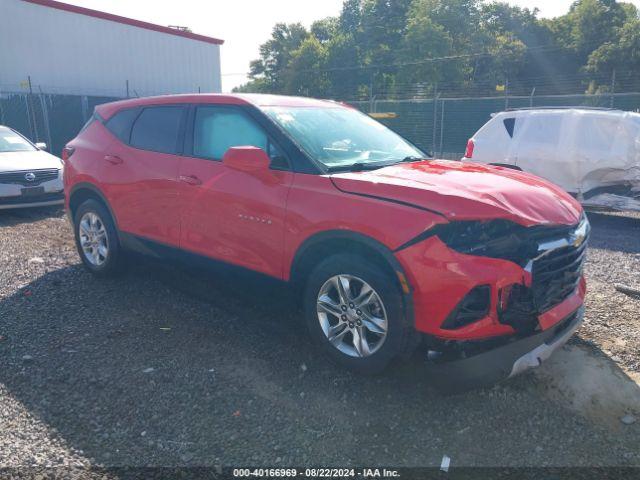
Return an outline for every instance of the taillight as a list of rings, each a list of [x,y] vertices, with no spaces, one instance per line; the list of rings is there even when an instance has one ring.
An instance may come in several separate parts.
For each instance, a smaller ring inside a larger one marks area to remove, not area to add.
[[[474,146],[474,141],[471,139],[469,139],[467,143],[467,144],[465,152],[465,158],[469,158],[469,159],[473,157],[474,150],[475,144]]]
[[[62,160],[66,162],[73,154],[75,152],[75,148],[69,146],[65,146],[62,151]]]

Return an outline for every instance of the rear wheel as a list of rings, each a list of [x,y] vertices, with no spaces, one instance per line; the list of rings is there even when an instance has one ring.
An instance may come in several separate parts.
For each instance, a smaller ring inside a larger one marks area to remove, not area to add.
[[[114,223],[110,214],[103,204],[92,199],[86,201],[79,206],[74,215],[74,225],[76,245],[84,266],[92,273],[97,276],[112,276],[122,271],[122,253]]]
[[[304,304],[306,321],[313,340],[335,361],[347,367],[363,373],[376,373],[381,371],[396,357],[405,352],[413,329],[406,319],[401,295],[391,276],[375,265],[369,264],[366,259],[353,255],[335,255],[318,265],[310,275],[304,295]]]

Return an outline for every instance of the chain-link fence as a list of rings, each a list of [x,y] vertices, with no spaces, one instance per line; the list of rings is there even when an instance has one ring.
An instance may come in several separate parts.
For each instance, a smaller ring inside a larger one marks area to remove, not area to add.
[[[95,106],[107,102],[118,100],[114,97],[82,96],[38,93],[10,92],[1,92],[0,97],[0,125],[5,125],[15,129],[34,142],[45,142],[53,154],[59,155],[62,149],[67,142],[76,136],[78,132],[91,115]]]
[[[521,96],[469,98],[445,98],[410,100],[376,100],[347,102],[367,113],[374,114],[382,122],[424,150],[439,158],[459,159],[463,156],[467,141],[483,125],[490,119],[491,114],[511,108],[562,106],[582,106],[612,108],[636,112],[640,107],[640,93],[621,93],[619,94],[595,95]]]
[[[582,106],[614,108],[631,111],[640,110],[640,93],[620,93],[601,95],[513,96],[466,98],[451,98],[355,101],[349,103],[368,113],[376,113],[382,122],[408,139],[425,151],[441,158],[459,158],[463,155],[467,140],[490,118],[491,114],[510,108],[550,106]],[[117,97],[63,95],[57,94],[14,92],[1,92],[0,97],[0,124],[12,127],[35,142],[47,142],[52,153],[59,154],[66,143],[74,137],[91,115],[96,105],[121,99]]]

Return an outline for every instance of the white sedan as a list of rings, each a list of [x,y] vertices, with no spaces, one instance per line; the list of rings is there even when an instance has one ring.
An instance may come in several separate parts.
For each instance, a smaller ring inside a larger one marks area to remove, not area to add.
[[[63,183],[63,164],[61,160],[45,151],[46,144],[34,144],[13,129],[0,125],[0,209],[35,207],[64,204]]]

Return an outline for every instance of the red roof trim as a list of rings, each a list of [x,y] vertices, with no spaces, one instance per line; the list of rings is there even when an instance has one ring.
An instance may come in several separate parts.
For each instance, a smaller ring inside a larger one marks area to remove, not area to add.
[[[175,29],[108,13],[64,3],[53,0],[22,0],[30,3],[66,11],[110,21],[159,32],[187,38],[212,44],[222,45],[225,41],[219,39],[182,31]]]

